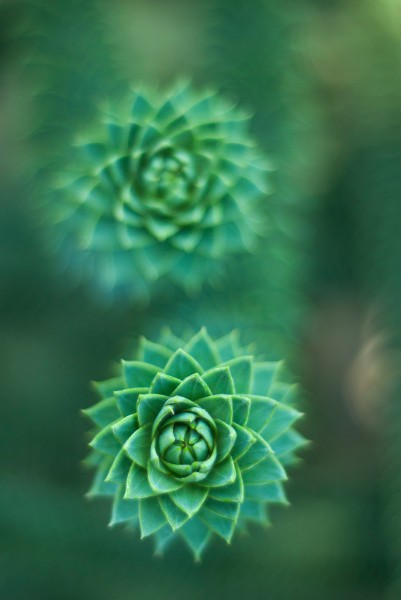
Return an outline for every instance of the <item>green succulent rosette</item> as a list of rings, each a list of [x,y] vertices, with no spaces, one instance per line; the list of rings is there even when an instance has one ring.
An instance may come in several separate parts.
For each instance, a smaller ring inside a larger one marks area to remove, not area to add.
[[[157,551],[162,552],[168,543],[179,537],[185,541],[198,559],[212,537],[219,536],[229,543],[237,527],[242,530],[248,520],[268,524],[267,507],[269,503],[287,503],[282,483],[287,479],[285,467],[295,462],[295,451],[305,444],[305,439],[292,427],[301,415],[291,404],[297,392],[296,386],[280,381],[281,363],[256,361],[239,343],[235,332],[213,341],[204,329],[189,339],[180,339],[167,330],[162,333],[157,343],[141,339],[137,360],[123,361],[119,377],[95,384],[103,399],[85,412],[95,424],[96,429],[88,462],[97,469],[89,495],[111,496],[113,500],[111,524],[124,523],[130,526],[139,526],[142,537],[154,535]]]
[[[166,277],[190,291],[198,289],[206,279],[210,281],[218,276],[221,261],[234,253],[252,251],[263,228],[259,204],[269,191],[267,172],[270,166],[248,134],[249,116],[214,92],[197,93],[187,83],[176,85],[165,93],[148,90],[136,91],[122,110],[104,111],[99,114],[99,126],[76,144],[72,166],[59,175],[53,195],[52,209],[59,241],[68,266],[74,266],[83,277],[91,277],[106,292],[146,298],[151,284]]]

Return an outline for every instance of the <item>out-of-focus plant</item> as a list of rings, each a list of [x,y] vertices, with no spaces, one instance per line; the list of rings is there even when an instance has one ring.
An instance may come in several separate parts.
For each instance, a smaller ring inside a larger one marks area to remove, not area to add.
[[[61,185],[53,197],[54,211],[60,235],[72,261],[86,273],[92,273],[106,293],[125,293],[133,297],[141,297],[149,293],[149,284],[166,275],[190,291],[198,288],[204,280],[216,278],[221,260],[234,253],[252,250],[262,229],[257,204],[268,192],[266,175],[269,165],[247,133],[248,116],[213,92],[197,93],[186,83],[176,85],[166,93],[140,91],[133,93],[133,101],[124,109],[102,115],[98,129],[78,144],[73,165],[61,174]]]
[[[266,506],[270,503],[287,503],[282,483],[287,478],[285,467],[296,462],[295,451],[305,444],[305,439],[292,427],[301,414],[289,404],[298,388],[282,381],[282,363],[255,360],[232,333],[213,341],[203,328],[197,335],[180,339],[166,329],[156,344],[142,338],[136,360],[123,361],[118,377],[96,384],[103,399],[85,412],[96,425],[96,434],[91,443],[94,450],[87,461],[97,469],[90,495],[104,495],[113,497],[113,512],[111,524],[122,523],[140,527],[142,537],[154,535],[159,553],[176,537],[182,537],[198,559],[213,535],[218,535],[229,543],[237,527],[240,531],[248,521],[268,524]]]

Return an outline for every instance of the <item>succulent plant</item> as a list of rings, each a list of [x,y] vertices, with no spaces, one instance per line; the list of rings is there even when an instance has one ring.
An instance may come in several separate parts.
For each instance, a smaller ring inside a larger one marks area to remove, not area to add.
[[[149,295],[149,285],[166,276],[190,291],[198,288],[205,279],[212,279],[219,271],[220,261],[233,253],[252,250],[263,227],[258,203],[268,192],[267,178],[268,162],[260,153],[247,132],[249,116],[213,92],[196,93],[188,83],[182,83],[164,93],[147,90],[135,92],[125,108],[113,114],[109,111],[101,114],[99,127],[76,145],[72,166],[59,176],[54,194],[53,209],[62,246],[67,250],[67,261],[75,264],[84,275],[93,274],[95,280],[105,291],[121,293],[136,297]]]
[[[247,521],[268,523],[267,503],[287,503],[282,483],[287,479],[285,467],[296,461],[295,452],[306,440],[292,427],[301,414],[290,405],[296,394],[296,386],[285,383],[280,379],[281,363],[256,361],[240,344],[235,332],[213,341],[203,328],[199,333],[186,339],[180,339],[166,329],[156,344],[142,337],[136,361],[122,361],[120,376],[95,384],[103,399],[85,412],[97,426],[88,463],[96,467],[96,475],[89,495],[113,496],[112,524],[125,523],[131,526],[139,525],[142,537],[155,535],[157,551],[161,552],[170,541],[181,536],[198,560],[212,536],[218,535],[229,543],[236,528],[243,529]]]

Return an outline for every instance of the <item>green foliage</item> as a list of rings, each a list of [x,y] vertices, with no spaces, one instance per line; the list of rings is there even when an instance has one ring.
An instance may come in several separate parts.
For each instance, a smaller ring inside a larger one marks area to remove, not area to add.
[[[294,386],[280,381],[281,363],[256,361],[239,343],[236,335],[232,333],[213,341],[204,329],[188,339],[179,339],[168,330],[164,331],[157,344],[142,338],[136,360],[122,362],[120,377],[96,385],[103,400],[85,411],[97,428],[91,444],[94,451],[88,462],[96,467],[96,476],[89,495],[113,496],[113,514],[111,524],[124,523],[139,525],[142,537],[154,535],[159,553],[176,537],[182,537],[198,560],[212,537],[216,535],[230,542],[236,528],[243,529],[247,521],[268,522],[266,507],[268,503],[287,503],[282,483],[287,477],[284,467],[294,463],[296,450],[305,444],[305,439],[291,427],[301,414],[286,403],[286,399],[293,396]]]
[[[188,83],[181,83],[164,93],[144,89],[133,93],[129,108],[101,113],[99,127],[77,144],[74,163],[62,174],[53,198],[54,212],[61,238],[72,262],[85,273],[91,272],[102,289],[109,293],[126,294],[135,298],[146,296],[152,283],[166,275],[190,291],[197,289],[205,279],[217,278],[221,260],[234,253],[253,250],[258,236],[263,232],[259,212],[259,202],[269,192],[266,177],[269,166],[247,133],[249,116],[211,91],[196,93]]]

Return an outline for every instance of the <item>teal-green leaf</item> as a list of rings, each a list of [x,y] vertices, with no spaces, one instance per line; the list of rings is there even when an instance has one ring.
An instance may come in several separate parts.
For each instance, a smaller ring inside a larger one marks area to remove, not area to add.
[[[165,368],[165,373],[173,377],[183,380],[190,375],[194,373],[202,373],[202,369],[198,362],[189,355],[181,348],[174,353],[167,364]]]
[[[124,449],[130,458],[137,464],[146,469],[150,454],[151,440],[151,425],[147,424],[136,430],[128,439],[124,445]]]
[[[152,424],[162,408],[165,403],[168,399],[168,396],[156,394],[145,394],[139,396],[137,405],[138,415],[139,422],[141,426],[148,424]]]
[[[255,485],[246,485],[246,497],[251,500],[254,500],[260,502],[278,503],[283,504],[288,504],[288,500],[287,500],[283,486],[280,482],[272,482],[267,484]]]
[[[263,525],[267,525],[269,522],[267,515],[266,505],[264,503],[258,502],[251,500],[245,500],[241,507],[240,516],[248,520],[256,522]]]
[[[227,361],[232,359],[238,356],[240,352],[239,339],[239,334],[236,329],[228,334],[218,339],[215,343],[216,345],[222,360]]]
[[[106,399],[113,396],[114,392],[123,389],[125,385],[123,377],[121,376],[98,382],[93,382],[93,385],[98,393],[100,394],[102,398]]]
[[[111,526],[124,522],[136,522],[138,518],[138,500],[128,500],[124,498],[125,489],[125,485],[120,485],[117,490],[114,497],[113,501],[112,510],[112,516],[111,520],[109,524]]]
[[[153,394],[171,396],[174,391],[179,385],[181,382],[180,380],[174,377],[167,375],[163,373],[159,372],[155,378],[149,391]]]
[[[121,412],[124,416],[128,416],[137,413],[137,401],[140,394],[148,393],[148,387],[144,388],[125,389],[114,393],[119,408]]]
[[[146,470],[142,469],[142,468],[135,464],[131,466],[128,476],[125,496],[123,496],[127,499],[138,499],[150,497],[155,495],[155,493],[150,486],[148,479]]]
[[[264,396],[271,395],[268,392],[270,388],[276,370],[277,370],[279,363],[277,362],[258,362],[254,364],[253,369],[252,394]]]
[[[222,487],[215,487],[210,489],[209,497],[223,502],[242,502],[244,498],[244,487],[241,474],[238,466],[235,464],[236,473],[236,477],[234,482]]]
[[[208,509],[224,517],[233,521],[236,521],[238,517],[240,509],[240,502],[220,501],[212,498],[208,498],[204,506]]]
[[[280,457],[291,451],[296,450],[308,444],[308,440],[307,440],[299,433],[293,429],[288,429],[271,443],[271,446],[277,456]]]
[[[111,455],[112,456],[116,456],[121,449],[121,445],[113,433],[111,424],[100,431],[92,440],[89,445],[100,452]]]
[[[232,424],[232,408],[231,397],[228,395],[216,395],[212,396],[209,396],[198,400],[197,403],[200,407],[207,411],[213,419],[219,419],[223,421],[228,424]]]
[[[139,520],[141,532],[141,537],[143,538],[152,534],[162,528],[167,522],[164,512],[161,509],[159,501],[157,497],[152,497],[139,500]]]
[[[252,356],[244,356],[242,357],[238,357],[226,362],[225,365],[229,367],[232,377],[234,381],[235,391],[238,394],[245,394],[249,393],[251,388],[252,372]]]
[[[275,401],[269,398],[263,397],[252,396],[251,399],[250,411],[246,426],[259,433],[271,419],[279,404]]]
[[[105,480],[117,483],[126,483],[128,475],[132,462],[128,457],[125,452],[123,448],[122,448],[112,464],[108,474]]]
[[[271,417],[265,425],[260,431],[263,438],[270,443],[289,428],[296,421],[302,416],[302,413],[295,409],[280,403],[277,403],[277,407]]]
[[[101,428],[103,428],[120,417],[122,416],[116,402],[116,401],[113,397],[102,400],[93,406],[87,409],[84,409],[82,412],[87,416],[97,425]]]
[[[177,538],[174,533],[171,529],[170,524],[167,524],[159,530],[155,532],[154,536],[156,541],[155,548],[155,555],[163,556],[164,552],[169,545]]]
[[[177,506],[171,499],[168,495],[163,495],[159,497],[160,505],[171,527],[174,531],[178,529],[189,519],[188,515]]]
[[[203,508],[199,515],[202,520],[208,525],[210,529],[229,543],[233,535],[235,527],[235,522],[224,517],[204,507]]]
[[[208,489],[200,487],[196,485],[187,484],[169,495],[178,507],[191,517],[198,512],[208,495]]]
[[[139,359],[144,362],[150,364],[154,365],[163,369],[171,356],[172,352],[165,347],[159,344],[152,342],[148,340],[144,337],[141,337],[139,345]]]
[[[202,328],[188,343],[185,348],[186,352],[194,358],[201,366],[205,370],[209,369],[216,366],[221,361],[217,351],[215,344],[208,334],[205,328]]]
[[[235,442],[236,438],[236,432],[234,428],[219,419],[216,419],[215,422],[217,429],[216,439],[217,453],[217,462],[220,462],[226,458],[231,451]]]
[[[207,384],[211,391],[214,395],[221,394],[233,394],[235,390],[233,378],[232,378],[229,367],[217,367],[204,373],[202,376],[203,381]]]
[[[201,398],[212,395],[211,391],[202,378],[198,373],[196,373],[186,378],[173,392],[175,396],[180,396],[188,399],[194,401],[196,401]]]
[[[138,420],[136,415],[130,415],[121,419],[112,425],[112,429],[114,434],[123,446],[127,440],[134,432],[138,427]]]
[[[242,426],[248,425],[247,424],[249,416],[251,403],[250,399],[244,396],[236,395],[232,395],[233,415],[233,421],[239,425]]]
[[[255,437],[251,431],[246,428],[236,424],[237,423],[233,423],[233,427],[236,433],[236,439],[231,453],[232,459],[236,460],[242,456],[250,447],[255,441]]]
[[[272,449],[263,438],[254,432],[255,441],[249,448],[241,457],[237,462],[242,472],[254,466],[269,455],[273,453]]]
[[[205,548],[206,547],[211,535],[210,529],[199,517],[195,516],[190,519],[185,523],[182,526],[179,530],[179,532],[193,552],[196,561],[199,561],[202,553]]]
[[[270,455],[269,456],[252,468],[249,469],[242,473],[244,484],[258,484],[269,483],[269,482],[286,480],[287,478],[284,468],[274,456]]]
[[[159,343],[167,347],[174,352],[175,351],[184,346],[186,342],[173,334],[169,328],[165,327],[162,331],[160,336]]]
[[[206,478],[199,483],[203,486],[214,487],[227,485],[234,482],[236,478],[236,470],[232,459],[229,455],[225,460],[218,464],[214,465],[213,469]]]
[[[118,485],[112,482],[106,481],[106,478],[111,466],[113,459],[109,456],[105,456],[98,466],[91,486],[89,490],[86,495],[89,498],[96,496],[114,496],[115,493],[118,487]]]
[[[160,368],[154,365],[139,361],[122,361],[123,371],[125,379],[129,388],[149,388],[150,385],[154,378],[160,370]]]
[[[155,493],[162,494],[172,492],[182,487],[182,483],[181,483],[174,478],[165,473],[161,472],[153,463],[152,461],[149,461],[148,466],[148,477],[151,488],[153,489]]]

